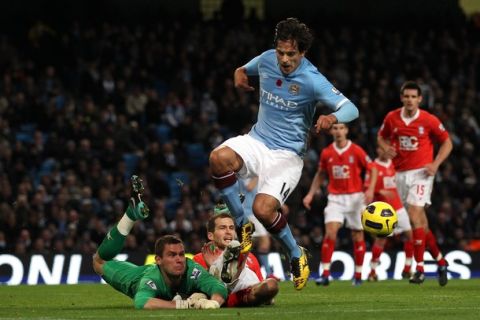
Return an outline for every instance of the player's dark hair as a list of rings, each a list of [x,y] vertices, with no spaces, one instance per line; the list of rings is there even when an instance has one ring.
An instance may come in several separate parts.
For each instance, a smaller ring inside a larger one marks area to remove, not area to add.
[[[208,232],[214,232],[215,230],[215,223],[217,219],[224,218],[229,218],[233,220],[235,225],[235,221],[232,215],[228,213],[219,213],[221,214],[212,215],[209,219],[206,225],[207,231]]]
[[[420,86],[414,81],[407,81],[401,86],[400,93],[402,96],[403,94],[406,89],[410,89],[417,90],[418,95],[420,96],[422,95],[422,91]]]
[[[310,48],[313,41],[313,36],[309,29],[305,24],[300,22],[297,18],[288,18],[281,21],[276,25],[274,39],[274,46],[276,47],[279,40],[284,41],[293,40],[297,45],[298,49],[301,53],[305,52]]]
[[[183,244],[182,240],[179,238],[173,235],[166,235],[157,239],[155,243],[155,254],[159,256],[163,256],[163,252],[166,245],[177,244]]]

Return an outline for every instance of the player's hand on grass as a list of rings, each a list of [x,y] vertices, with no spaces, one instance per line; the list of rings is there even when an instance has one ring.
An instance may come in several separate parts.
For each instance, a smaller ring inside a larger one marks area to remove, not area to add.
[[[194,304],[195,309],[216,309],[220,308],[220,305],[216,300],[200,299]]]
[[[207,295],[203,294],[205,293],[196,292],[198,293],[194,293],[187,299],[189,302],[190,308],[193,308],[197,304],[199,300],[204,299],[208,299]]]
[[[174,300],[176,305],[176,309],[188,309],[190,308],[190,304],[188,300]]]
[[[196,305],[198,304],[200,300],[207,300],[208,297],[203,293],[197,292],[198,293],[193,293],[190,297],[184,300],[178,295],[176,295],[173,299],[176,303],[176,309],[193,309],[193,308],[198,309],[200,308]]]

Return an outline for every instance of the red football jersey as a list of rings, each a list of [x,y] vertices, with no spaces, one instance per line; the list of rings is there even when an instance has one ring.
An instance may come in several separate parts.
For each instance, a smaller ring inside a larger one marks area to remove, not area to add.
[[[264,280],[261,271],[260,265],[256,257],[251,253],[249,253],[247,257],[246,266],[247,267],[251,270],[255,272],[260,282]],[[196,253],[198,254],[194,255],[193,260],[194,261],[202,266],[207,270],[208,270],[208,268],[202,253]]]
[[[371,162],[371,160],[365,151],[358,145],[348,140],[347,145],[341,149],[335,146],[335,143],[330,144],[329,146],[322,150],[319,162],[319,168],[327,173],[329,178],[328,191],[331,194],[349,194],[363,191],[363,186],[362,171],[367,169],[367,165]]]
[[[228,307],[233,307],[246,306],[246,296],[248,296],[250,292],[250,288],[246,288],[241,290],[234,293],[230,293],[227,298],[225,305]],[[258,278],[259,282],[264,281],[263,276],[261,272],[260,265],[256,257],[252,253],[248,253],[247,260],[245,264],[250,270],[254,271]],[[193,260],[208,270],[207,266],[202,253],[197,253],[193,258]]]
[[[376,159],[369,164],[369,172],[372,167],[377,168],[378,172],[377,182],[376,182],[374,194],[374,201],[383,201],[388,203],[396,210],[397,210],[403,207],[401,200],[396,187],[395,178],[395,174],[396,172],[391,159],[385,162],[378,159]],[[386,197],[379,193],[381,189],[388,190],[392,193],[392,197]],[[365,186],[367,189],[370,184],[370,176],[368,173],[365,180]]]
[[[403,108],[399,108],[392,111],[387,114],[381,127],[378,134],[383,138],[390,141],[391,145],[395,147],[397,155],[393,160],[396,171],[403,171],[421,168],[433,161],[434,142],[442,143],[450,136],[438,118],[426,111],[420,109],[413,118],[406,118],[402,116]]]

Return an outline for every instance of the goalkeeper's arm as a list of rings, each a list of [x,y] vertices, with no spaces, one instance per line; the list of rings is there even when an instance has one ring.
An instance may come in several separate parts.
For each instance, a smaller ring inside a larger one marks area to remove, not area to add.
[[[176,301],[171,301],[155,298],[149,298],[143,306],[143,309],[176,309],[177,305]]]

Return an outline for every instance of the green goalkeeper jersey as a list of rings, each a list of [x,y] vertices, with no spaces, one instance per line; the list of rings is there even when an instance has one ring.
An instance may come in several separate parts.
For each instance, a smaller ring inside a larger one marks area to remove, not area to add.
[[[134,299],[134,303],[135,307],[141,309],[150,298],[158,298],[164,300],[171,300],[178,294],[184,299],[196,292],[202,292],[210,297],[214,294],[220,294],[225,300],[227,297],[227,290],[224,284],[212,276],[202,267],[190,259],[186,258],[186,270],[178,287],[172,288],[167,285],[159,268],[156,264],[141,266],[137,266],[130,263],[113,260],[106,262],[104,269],[104,273],[103,278],[116,289]]]

